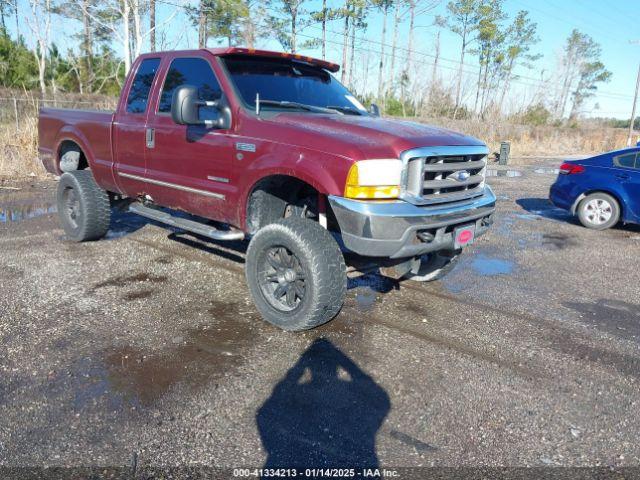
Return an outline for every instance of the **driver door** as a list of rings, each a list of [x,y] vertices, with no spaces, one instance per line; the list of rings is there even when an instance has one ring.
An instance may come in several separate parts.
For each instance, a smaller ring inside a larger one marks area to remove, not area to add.
[[[167,70],[154,112],[150,112],[147,123],[147,168],[146,173],[149,184],[148,193],[156,204],[185,211],[208,218],[228,222],[229,210],[225,203],[234,188],[230,183],[233,149],[233,140],[230,129],[224,130],[197,125],[186,126],[173,123],[170,110],[173,93],[178,86],[189,85],[198,87],[200,100],[216,100],[223,94],[208,57],[194,55],[187,57],[173,57]],[[200,120],[212,119],[219,115],[218,111],[209,107],[201,107]]]

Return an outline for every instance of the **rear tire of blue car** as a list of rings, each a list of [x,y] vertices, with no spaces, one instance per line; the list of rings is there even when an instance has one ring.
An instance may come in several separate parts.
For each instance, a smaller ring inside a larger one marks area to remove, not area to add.
[[[616,225],[620,218],[620,206],[616,199],[606,193],[600,192],[596,192],[588,195],[580,201],[577,210],[578,218],[582,225],[590,229],[599,230],[604,230],[612,227]]]

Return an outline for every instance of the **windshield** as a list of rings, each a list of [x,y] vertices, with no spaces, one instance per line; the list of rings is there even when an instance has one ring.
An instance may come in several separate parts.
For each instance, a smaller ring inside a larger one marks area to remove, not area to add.
[[[343,113],[366,114],[366,109],[352,94],[324,69],[304,63],[286,59],[277,59],[243,56],[230,56],[223,58],[232,80],[243,100],[250,108],[255,108],[256,95],[258,94],[261,102],[260,109],[278,109],[283,107],[290,109],[293,105],[277,105],[278,101],[323,108],[329,108]],[[323,113],[319,110],[299,108],[303,111],[315,113]]]

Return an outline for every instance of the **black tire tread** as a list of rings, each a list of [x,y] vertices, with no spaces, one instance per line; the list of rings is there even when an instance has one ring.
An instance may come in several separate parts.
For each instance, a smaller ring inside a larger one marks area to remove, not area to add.
[[[301,248],[310,253],[311,267],[316,283],[315,290],[316,298],[312,299],[312,307],[305,316],[286,326],[277,325],[286,330],[297,331],[310,329],[326,323],[337,315],[342,307],[347,287],[346,268],[343,256],[338,245],[329,232],[317,223],[311,220],[295,217],[289,217],[266,226],[257,232],[249,245],[247,252],[247,281],[254,297],[260,295],[256,277],[252,278],[251,268],[252,262],[257,256],[256,249],[260,248],[261,238],[267,235],[274,235],[295,236]],[[269,319],[269,315],[261,312],[267,321],[273,322]]]
[[[103,238],[108,231],[110,225],[111,213],[109,198],[107,192],[98,186],[90,170],[80,170],[64,173],[61,177],[59,187],[59,196],[58,207],[60,210],[61,191],[69,182],[72,187],[76,188],[79,196],[83,215],[83,220],[76,235],[69,237],[73,240],[79,242],[97,240]]]

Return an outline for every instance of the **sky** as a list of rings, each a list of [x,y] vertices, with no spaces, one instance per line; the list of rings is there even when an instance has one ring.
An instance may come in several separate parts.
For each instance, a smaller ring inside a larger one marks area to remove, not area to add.
[[[532,102],[536,95],[554,89],[558,83],[554,78],[559,53],[572,30],[576,29],[591,36],[602,48],[601,60],[612,73],[610,82],[599,85],[597,95],[586,103],[582,111],[583,116],[629,118],[640,58],[640,32],[637,28],[637,15],[632,0],[505,0],[505,10],[511,19],[521,10],[527,10],[532,20],[537,23],[540,41],[531,51],[543,55],[533,69],[519,68],[516,73],[521,77],[516,81],[506,107],[508,111],[516,110]],[[356,44],[358,61],[355,67],[356,84],[359,90],[375,90],[377,57],[381,48],[382,15],[373,12],[369,17],[367,31],[358,33],[359,39]],[[158,36],[166,49],[197,47],[197,30],[189,22],[182,8],[167,23],[163,23],[177,7],[169,4],[187,5],[186,0],[157,0],[157,23],[162,25]],[[446,16],[446,0],[443,0],[435,9],[416,19],[417,29],[413,55],[417,78],[431,75],[435,51],[435,40],[438,29],[432,25],[435,15]],[[445,29],[440,29],[440,57],[438,74],[445,84],[451,84],[457,71],[460,52],[460,38]],[[80,30],[77,22],[57,18],[53,23],[52,38],[62,50],[78,44],[69,34]],[[471,54],[465,60],[463,83],[464,99],[471,104],[475,93],[475,74],[478,62]],[[342,58],[341,49],[342,40],[340,21],[328,25],[328,59],[340,63]],[[398,37],[398,70],[407,60],[408,20],[401,24]],[[29,30],[24,16],[29,10],[28,0],[19,0],[21,32],[29,39]],[[314,24],[301,32],[301,41],[320,36],[319,26]],[[264,39],[257,47],[280,50],[280,45],[273,39]],[[319,0],[308,0],[303,7],[313,11],[319,8]],[[308,49],[300,51],[306,55],[321,56],[320,49]],[[389,25],[385,44],[392,44],[392,31]],[[119,54],[123,50],[117,44],[113,46]],[[16,31],[11,19],[9,26],[11,32]],[[547,83],[541,84],[540,78],[547,79]]]

